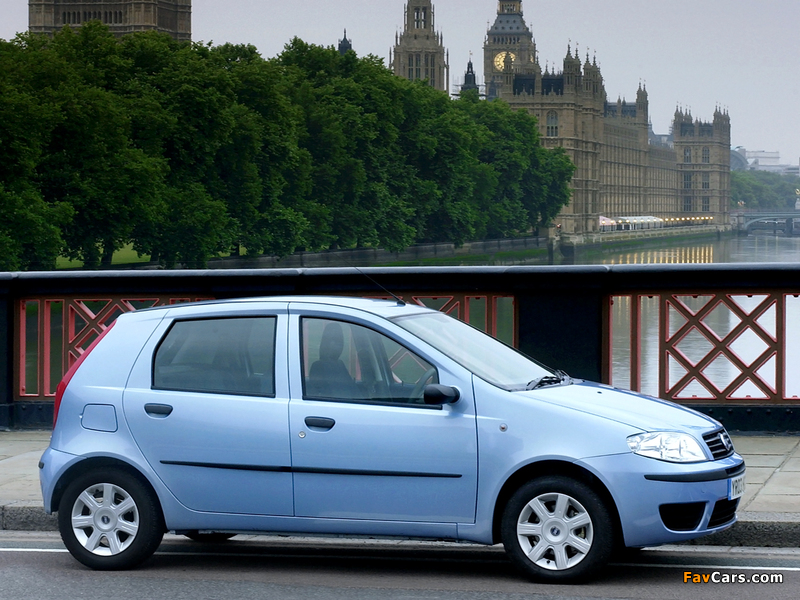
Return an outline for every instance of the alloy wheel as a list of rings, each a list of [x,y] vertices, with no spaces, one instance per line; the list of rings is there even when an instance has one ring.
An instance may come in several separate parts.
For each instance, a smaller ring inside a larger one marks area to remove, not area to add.
[[[113,556],[121,553],[133,543],[139,530],[139,510],[132,496],[120,486],[110,483],[99,483],[86,488],[75,500],[71,513],[71,527],[76,540],[88,551],[97,556]]]
[[[562,570],[571,568],[582,562],[591,549],[594,533],[592,520],[587,510],[575,498],[563,493],[547,493],[534,498],[523,507],[517,520],[517,537],[520,547],[530,561],[544,569],[553,570]]]

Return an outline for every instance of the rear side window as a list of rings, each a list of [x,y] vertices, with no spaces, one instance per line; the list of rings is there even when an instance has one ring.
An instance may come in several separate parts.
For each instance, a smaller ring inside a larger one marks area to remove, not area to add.
[[[179,321],[175,322],[157,349],[154,361],[153,376],[153,387],[157,389],[242,395],[275,396],[274,364],[276,317],[256,317]]]

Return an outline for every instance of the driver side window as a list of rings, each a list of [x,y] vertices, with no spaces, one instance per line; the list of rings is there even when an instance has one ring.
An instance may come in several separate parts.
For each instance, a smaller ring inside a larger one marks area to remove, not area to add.
[[[390,404],[423,404],[422,396],[425,385],[438,382],[438,373],[434,366],[400,344],[380,333],[366,327],[341,321],[313,318],[302,318],[303,390],[305,399],[385,403]]]

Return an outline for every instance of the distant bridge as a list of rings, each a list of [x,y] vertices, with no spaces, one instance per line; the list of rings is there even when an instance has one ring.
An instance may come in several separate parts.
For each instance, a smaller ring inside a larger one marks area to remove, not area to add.
[[[731,220],[733,225],[738,231],[749,232],[755,229],[765,230],[780,230],[789,235],[795,234],[796,230],[800,235],[800,210],[791,211],[787,210],[757,211],[740,211],[731,213]]]

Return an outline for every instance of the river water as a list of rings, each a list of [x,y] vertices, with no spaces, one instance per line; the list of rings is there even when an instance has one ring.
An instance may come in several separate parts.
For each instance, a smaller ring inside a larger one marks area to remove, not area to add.
[[[572,264],[662,264],[707,263],[778,262],[800,262],[800,236],[784,236],[762,235],[738,236],[733,235],[717,240],[684,240],[677,242],[662,240],[642,247],[623,250],[596,250],[578,251]]]
[[[686,403],[708,401],[718,392],[730,387],[743,370],[735,364],[737,358],[748,367],[756,361],[765,363],[756,371],[762,386],[750,379],[728,392],[729,399],[760,401],[770,396],[763,385],[774,391],[779,381],[785,386],[783,397],[793,399],[800,396],[800,370],[793,368],[800,360],[800,329],[800,299],[791,296],[775,300],[785,302],[785,323],[778,323],[776,305],[767,295],[731,296],[728,305],[720,304],[703,320],[701,329],[693,328],[678,344],[678,349],[692,366],[715,352],[714,342],[725,338],[742,320],[736,313],[737,306],[747,316],[757,311],[763,314],[755,321],[762,334],[749,327],[738,337],[702,371],[705,381],[694,379],[674,397]],[[744,237],[727,237],[719,240],[701,241],[663,242],[659,245],[622,250],[578,252],[574,264],[669,264],[692,263],[800,262],[800,237],[757,235]],[[661,324],[659,315],[662,299],[643,296],[640,300],[641,332],[638,351],[641,368],[640,391],[656,396],[665,395],[659,384],[659,361],[666,361],[666,378],[670,389],[688,373],[677,359],[663,355],[661,328],[667,328],[669,339],[688,321],[674,306],[669,306],[667,321]],[[612,308],[612,384],[624,388],[631,387],[630,364],[632,351],[630,337],[633,301],[631,297],[615,297]],[[694,315],[712,300],[711,296],[688,297],[673,300]],[[787,367],[783,373],[779,373],[774,353],[784,352]],[[764,340],[764,334],[777,342],[772,349]],[[777,335],[785,327],[786,337]]]

